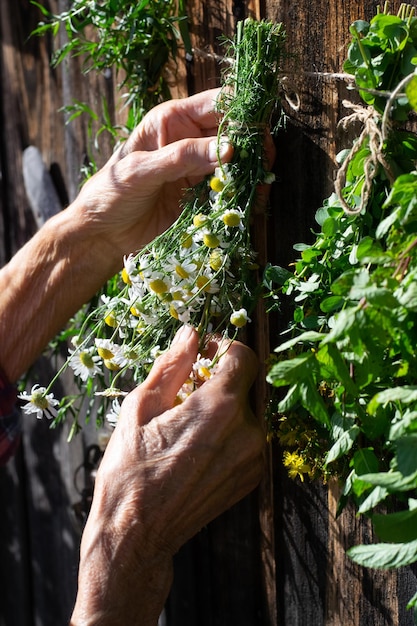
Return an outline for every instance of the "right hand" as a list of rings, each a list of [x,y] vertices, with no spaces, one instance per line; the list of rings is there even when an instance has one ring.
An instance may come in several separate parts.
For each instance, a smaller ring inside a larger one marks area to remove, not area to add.
[[[137,599],[138,606],[118,623],[156,624],[170,586],[172,557],[184,543],[210,521],[250,492],[259,483],[263,468],[264,433],[248,406],[248,392],[257,372],[257,359],[249,348],[238,342],[233,342],[221,358],[218,371],[180,405],[173,407],[176,394],[188,376],[197,355],[198,339],[196,331],[189,327],[183,327],[169,350],[157,359],[147,379],[124,400],[119,420],[98,471],[92,507],[82,541],[80,580],[81,596],[77,602],[79,610],[87,600],[113,612],[113,618],[122,605],[127,607]],[[102,576],[98,584],[94,584],[95,573],[101,567],[109,567],[113,575],[107,579]],[[219,346],[214,338],[209,349],[213,352]],[[106,562],[100,565],[100,555],[104,555]]]

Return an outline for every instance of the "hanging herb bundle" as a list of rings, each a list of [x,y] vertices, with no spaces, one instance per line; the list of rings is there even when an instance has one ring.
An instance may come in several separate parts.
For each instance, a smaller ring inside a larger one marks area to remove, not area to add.
[[[233,340],[250,319],[251,310],[258,296],[256,256],[251,246],[250,233],[251,211],[255,205],[258,185],[272,182],[272,175],[265,171],[264,137],[278,97],[278,68],[284,41],[282,25],[248,19],[238,24],[235,42],[227,42],[227,57],[229,64],[223,75],[223,89],[217,103],[219,122],[218,145],[226,138],[234,147],[233,160],[226,165],[219,164],[213,176],[208,177],[185,194],[182,214],[172,226],[138,253],[125,258],[124,267],[116,287],[110,282],[98,305],[87,315],[81,316],[79,332],[65,367],[72,367],[83,391],[92,396],[100,392],[113,400],[109,419],[114,420],[120,407],[118,397],[146,377],[156,356],[168,348],[177,328],[185,322],[198,328],[201,339],[201,354],[190,375],[190,379],[179,394],[178,401],[191,392],[195,386],[214,374],[219,355],[210,361],[204,357],[204,340],[206,333],[217,332]],[[36,388],[32,393],[21,396],[28,401],[27,412],[51,407],[57,415],[55,422],[63,418],[73,399],[65,398],[60,410],[50,394],[49,388]],[[73,427],[78,428],[77,415]]]
[[[52,59],[52,63],[55,67],[68,57],[81,57],[84,74],[94,71],[100,73],[114,71],[118,81],[118,89],[123,95],[124,107],[127,112],[125,128],[115,127],[110,119],[106,101],[102,101],[102,114],[92,109],[84,102],[76,101],[64,108],[72,120],[84,113],[99,125],[96,139],[105,130],[117,140],[125,138],[140,121],[146,112],[155,105],[171,97],[167,68],[170,63],[174,67],[178,57],[179,43],[181,39],[187,53],[191,54],[184,0],[161,0],[157,2],[121,0],[104,1],[72,0],[67,10],[55,15],[37,1],[30,1],[42,11],[45,21],[40,23],[32,34],[42,36],[50,32],[56,38],[62,31],[64,43],[59,45]]]
[[[294,272],[270,267],[266,276],[282,283],[281,292],[294,301],[294,315],[286,339],[276,350],[268,378],[276,388],[285,390],[278,403],[278,415],[274,427],[284,450],[284,463],[292,476],[338,477],[344,485],[339,510],[351,499],[359,511],[371,517],[378,537],[384,543],[353,547],[348,553],[360,564],[374,567],[396,567],[417,561],[417,351],[417,136],[399,125],[417,109],[417,21],[411,8],[404,5],[397,16],[381,11],[370,22],[358,21],[351,26],[352,39],[344,69],[354,76],[363,104],[350,107],[350,114],[342,123],[361,122],[363,130],[351,148],[339,155],[341,164],[335,191],[316,214],[320,231],[312,245],[296,245],[300,255],[294,265]],[[382,501],[387,508],[386,515],[374,511]]]

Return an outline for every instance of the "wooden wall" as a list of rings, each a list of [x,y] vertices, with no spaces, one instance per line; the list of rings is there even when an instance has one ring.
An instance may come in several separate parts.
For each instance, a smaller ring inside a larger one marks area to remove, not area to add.
[[[279,450],[274,442],[268,450],[269,467],[261,488],[204,529],[178,553],[175,564],[175,580],[162,622],[171,626],[412,626],[412,615],[405,610],[406,600],[415,592],[416,580],[413,567],[396,573],[374,572],[356,567],[345,556],[345,549],[369,535],[370,529],[349,510],[335,521],[337,487],[289,481],[281,467]],[[358,18],[371,18],[379,3],[372,0],[251,0],[188,0],[193,44],[198,51],[192,63],[184,64],[176,92],[181,96],[219,84],[219,66],[210,55],[220,53],[218,35],[232,35],[236,21],[249,14],[285,22],[291,54],[284,66],[289,93],[297,93],[301,101],[298,112],[287,106],[288,129],[277,137],[276,183],[273,187],[268,223],[260,216],[256,235],[264,257],[283,266],[293,259],[292,243],[309,240],[315,211],[330,191],[335,171],[334,156],[348,138],[339,134],[336,121],[343,114],[342,99],[350,96],[343,82],[327,75],[339,71],[347,49],[349,23]],[[0,470],[0,495],[3,513],[0,517],[0,626],[64,626],[68,621],[76,588],[78,549],[81,526],[73,510],[86,476],[82,467],[86,448],[97,441],[97,434],[89,429],[71,445],[66,444],[66,430],[50,431],[46,422],[26,419],[23,445],[16,459]],[[111,102],[118,102],[112,78],[81,76],[76,60],[53,71],[48,62],[55,43],[48,39],[27,38],[39,19],[39,11],[26,0],[1,0],[0,7],[0,169],[0,261],[2,265],[36,229],[22,177],[22,153],[30,145],[38,147],[64,207],[76,194],[80,181],[80,167],[87,151],[88,135],[85,120],[65,127],[64,114],[58,110],[73,97],[94,104],[103,92]],[[274,347],[282,319],[268,321],[260,315],[254,343],[262,355],[269,347],[264,344],[270,323],[270,346]],[[33,377],[46,376],[54,364],[44,357],[36,366]],[[57,13],[65,8],[67,0],[41,0]],[[266,390],[261,381],[255,391],[259,406],[263,404]],[[104,143],[99,159],[105,161],[111,149]],[[392,11],[400,4],[392,2]]]

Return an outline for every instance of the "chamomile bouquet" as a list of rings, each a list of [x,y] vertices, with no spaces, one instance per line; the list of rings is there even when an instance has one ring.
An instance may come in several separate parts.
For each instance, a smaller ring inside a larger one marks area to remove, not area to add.
[[[116,421],[119,408],[119,398],[146,377],[156,357],[168,348],[179,326],[187,323],[198,329],[201,340],[201,352],[187,381],[177,397],[179,402],[199,384],[214,374],[219,354],[210,360],[204,357],[204,341],[208,333],[216,332],[232,341],[250,320],[251,311],[259,295],[256,256],[251,244],[250,223],[259,185],[271,183],[274,176],[265,169],[264,139],[272,114],[278,103],[279,81],[278,69],[285,37],[282,24],[249,19],[238,23],[234,41],[227,41],[226,68],[223,72],[223,87],[216,105],[219,118],[218,145],[226,138],[235,147],[231,163],[218,165],[214,173],[193,188],[185,191],[181,215],[171,227],[138,252],[126,255],[120,276],[109,282],[96,304],[78,315],[77,329],[64,367],[71,367],[79,383],[80,392],[93,397],[100,393],[111,401],[109,420]],[[28,412],[41,410],[59,422],[74,404],[74,398],[65,398],[60,404],[52,397],[50,389],[36,386],[31,393],[22,394]]]

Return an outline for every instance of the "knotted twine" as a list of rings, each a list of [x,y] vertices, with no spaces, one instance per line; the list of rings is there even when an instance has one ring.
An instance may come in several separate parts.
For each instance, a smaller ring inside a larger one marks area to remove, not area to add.
[[[370,198],[372,187],[372,183],[378,171],[379,165],[383,167],[390,182],[394,181],[394,176],[384,155],[383,148],[386,137],[382,130],[382,116],[371,106],[366,107],[343,100],[344,107],[353,111],[352,113],[341,120],[339,124],[345,131],[351,124],[359,122],[363,125],[362,131],[338,171],[335,183],[335,191],[343,209],[347,215],[359,215],[366,206]],[[361,190],[360,203],[356,208],[350,208],[342,194],[346,184],[346,177],[349,166],[355,156],[363,146],[367,140],[370,154],[364,161],[364,182]]]

